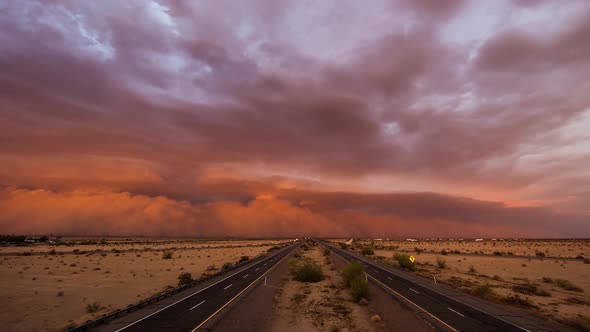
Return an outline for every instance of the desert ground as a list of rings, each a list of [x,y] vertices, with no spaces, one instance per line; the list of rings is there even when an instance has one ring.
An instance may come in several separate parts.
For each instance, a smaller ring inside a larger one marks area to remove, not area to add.
[[[358,240],[351,247],[360,252],[365,247],[372,247],[375,254],[366,256],[393,266],[399,267],[393,256],[395,252],[411,254],[416,258],[416,273],[434,281],[446,283],[471,294],[508,306],[515,310],[525,310],[533,314],[558,321],[581,330],[590,330],[590,264],[586,257],[590,257],[590,240],[486,240],[482,241],[466,240],[440,241],[424,240],[414,241]],[[343,240],[336,240],[333,242],[346,242]]]
[[[59,331],[117,309],[123,308],[177,285],[179,273],[188,272],[196,279],[207,273],[217,273],[225,263],[234,263],[246,256],[250,259],[263,254],[273,247],[283,244],[284,240],[221,241],[189,240],[134,240],[96,241],[70,239],[68,245],[2,246],[0,253],[0,295],[3,300],[0,306],[0,321],[5,331]]]

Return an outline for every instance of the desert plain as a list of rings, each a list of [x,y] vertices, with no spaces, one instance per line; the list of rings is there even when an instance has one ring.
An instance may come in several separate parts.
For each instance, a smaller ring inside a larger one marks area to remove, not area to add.
[[[206,274],[218,273],[225,264],[231,264],[247,258],[251,259],[266,253],[272,248],[284,244],[286,240],[189,240],[135,239],[71,239],[62,239],[66,245],[51,245],[47,244],[20,246],[5,245],[0,248],[0,298],[0,323],[5,331],[63,331],[109,312],[126,307],[178,285],[178,278],[181,273],[189,272],[194,280]]]
[[[401,268],[394,257],[396,253],[415,256],[416,273],[433,281],[446,284],[499,305],[508,307],[512,310],[522,310],[545,319],[553,320],[573,328],[586,331],[590,330],[590,250],[590,240],[477,239],[431,239],[427,240],[413,239],[398,240],[370,239],[352,241],[339,239],[331,242],[339,243],[351,250],[362,252],[364,248],[372,248],[375,254],[365,256],[389,265]]]

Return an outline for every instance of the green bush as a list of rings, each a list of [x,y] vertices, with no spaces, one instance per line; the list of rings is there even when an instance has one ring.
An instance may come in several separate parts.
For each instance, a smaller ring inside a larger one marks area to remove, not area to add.
[[[415,264],[410,259],[410,255],[406,254],[404,254],[394,253],[394,258],[402,268],[411,271],[415,271],[416,269]]]
[[[345,250],[348,249],[348,245],[345,243],[340,242],[339,244],[340,248]]]
[[[344,283],[346,287],[351,287],[352,280],[356,278],[361,277],[362,278],[365,272],[365,268],[364,265],[358,262],[353,262],[348,264],[343,268],[343,269],[341,273]]]
[[[193,279],[191,273],[186,272],[182,272],[178,277],[178,286],[181,286],[189,284],[193,282]]]
[[[351,294],[355,302],[359,302],[363,298],[368,298],[369,291],[368,290],[368,283],[365,276],[365,269],[364,265],[359,262],[351,262],[344,267],[341,273],[344,283],[346,287],[351,289]]]
[[[363,298],[367,299],[369,297],[369,293],[368,284],[367,280],[361,276],[358,276],[351,280],[350,286],[352,297],[354,302],[358,302]]]
[[[374,250],[372,246],[366,246],[362,248],[361,253],[363,255],[374,255]]]
[[[474,286],[471,290],[471,294],[478,296],[482,298],[487,299],[494,298],[496,295],[492,288],[487,284],[483,284],[485,285],[480,285]]]
[[[324,280],[325,278],[324,274],[320,266],[308,262],[306,262],[296,268],[295,271],[294,279],[298,281],[305,282],[318,282]]]
[[[332,251],[328,248],[324,248],[323,251],[323,255],[325,256],[329,256],[331,252]]]
[[[436,262],[437,260],[437,264],[439,268],[444,269],[446,268],[446,261],[445,259],[441,257],[437,257]]]
[[[241,256],[240,260],[237,262],[241,263],[249,260],[249,256]]]

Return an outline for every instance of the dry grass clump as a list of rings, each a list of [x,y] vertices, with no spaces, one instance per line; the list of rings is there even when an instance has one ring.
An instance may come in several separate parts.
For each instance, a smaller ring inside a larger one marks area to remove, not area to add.
[[[497,297],[497,294],[495,293],[490,285],[486,283],[487,284],[481,285],[477,285],[472,288],[470,293],[476,296],[486,299],[493,299]]]
[[[504,297],[500,300],[505,303],[527,308],[539,308],[539,307],[535,305],[527,298],[525,298],[521,297],[517,294],[513,295],[509,295],[505,297]]]
[[[101,305],[97,302],[94,302],[90,304],[87,304],[86,308],[86,312],[89,313],[93,313],[97,312],[102,309]]]
[[[529,283],[522,285],[516,285],[511,288],[515,292],[527,295],[531,295],[547,297],[552,295],[548,292],[539,288],[537,284]]]
[[[568,280],[562,279],[553,279],[548,277],[544,277],[541,279],[543,283],[553,284],[565,290],[570,291],[579,292],[583,292],[585,291],[581,288],[575,285]]]
[[[172,252],[165,251],[162,255],[162,259],[171,259],[173,258],[173,254]]]
[[[178,277],[178,286],[182,286],[190,284],[194,281],[192,277],[191,273],[187,272],[182,272]]]

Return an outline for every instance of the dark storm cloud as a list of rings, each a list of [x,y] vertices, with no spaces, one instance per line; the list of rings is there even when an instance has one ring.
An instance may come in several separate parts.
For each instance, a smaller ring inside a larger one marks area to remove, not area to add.
[[[443,28],[467,13],[472,4],[465,1],[385,1],[391,12],[374,12],[394,23],[409,18],[408,26],[367,29],[351,44],[340,33],[342,17],[354,16],[355,3],[339,6],[324,2],[317,4],[322,29],[310,27],[305,19],[312,15],[288,1],[218,2],[202,7],[192,2],[70,2],[4,1],[0,7],[0,183],[7,186],[51,189],[46,195],[62,203],[75,196],[59,194],[90,186],[115,194],[123,190],[147,198],[166,196],[171,206],[186,201],[210,202],[227,199],[238,205],[253,199],[262,189],[232,183],[233,189],[217,195],[201,187],[207,166],[221,164],[305,172],[321,179],[391,176],[480,188],[484,191],[511,190],[517,196],[524,191],[544,185],[536,193],[546,199],[566,197],[570,190],[556,184],[590,166],[584,157],[574,162],[547,154],[544,165],[522,166],[523,156],[539,154],[539,150],[550,149],[552,154],[580,142],[578,136],[568,137],[560,130],[583,116],[590,105],[589,67],[590,49],[583,41],[590,32],[589,8],[579,1],[574,4],[583,8],[565,25],[549,34],[539,34],[514,26],[494,31],[476,47],[468,43],[449,42]],[[332,197],[309,191],[286,195],[295,201],[306,201],[305,195],[321,203],[304,213],[330,210],[330,216],[321,214],[322,221],[349,210],[355,215],[417,220],[455,222],[459,225],[495,223],[502,227],[514,224],[531,228],[535,218],[548,227],[556,212],[548,208],[513,208],[479,200],[474,190],[472,201],[441,194],[373,196],[349,193]],[[574,190],[581,194],[574,205],[578,214],[586,190]],[[580,219],[570,215],[572,226]]]

